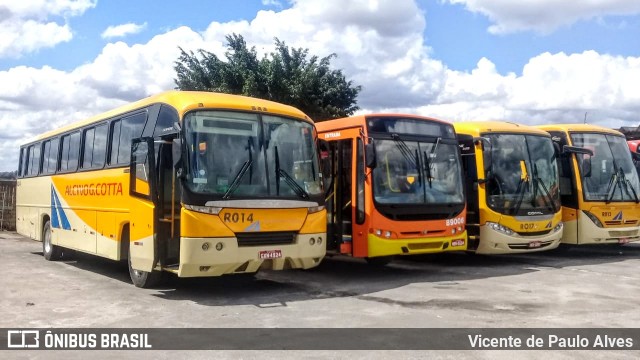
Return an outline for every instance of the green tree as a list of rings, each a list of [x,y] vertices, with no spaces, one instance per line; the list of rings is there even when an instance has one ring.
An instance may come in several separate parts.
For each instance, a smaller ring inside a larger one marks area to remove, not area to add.
[[[229,46],[225,54],[226,61],[219,59],[215,54],[201,49],[196,52],[187,52],[180,48],[181,54],[174,66],[177,76],[174,80],[179,90],[196,90],[238,94],[266,99],[294,106],[309,115],[314,120],[319,121],[352,115],[359,108],[356,104],[357,95],[361,90],[361,86],[354,86],[352,81],[347,81],[341,70],[331,70],[329,61],[337,55],[333,54],[322,58],[315,56],[309,57],[308,49],[291,49],[282,41],[275,39],[276,50],[259,60],[255,47],[249,48],[241,35],[233,34],[225,36]]]

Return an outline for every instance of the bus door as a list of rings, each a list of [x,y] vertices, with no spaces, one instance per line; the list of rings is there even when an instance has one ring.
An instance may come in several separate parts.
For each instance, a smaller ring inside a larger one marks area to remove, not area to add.
[[[328,142],[328,156],[326,160],[329,165],[330,171],[327,177],[326,199],[327,215],[328,219],[327,228],[327,250],[340,253],[351,254],[352,250],[352,212],[351,208],[352,188],[352,167],[353,139],[348,139],[332,141]]]
[[[158,259],[163,267],[168,266],[177,268],[179,264],[180,226],[180,201],[181,195],[180,188],[177,184],[176,170],[178,166],[181,156],[181,142],[178,138],[171,140],[155,141],[155,149],[158,177],[157,185],[158,193],[157,209],[158,219],[156,235],[159,244],[158,251]]]
[[[465,196],[467,204],[467,215],[466,224],[470,245],[475,244],[474,246],[469,246],[470,249],[477,247],[480,231],[480,219],[479,204],[478,187],[479,183],[474,140],[471,135],[459,134],[457,135],[461,156],[461,162],[464,172],[464,176]]]
[[[565,145],[569,145],[566,133],[559,131],[549,131],[553,141],[558,161],[559,181],[559,188],[562,208],[562,220],[564,224],[563,238],[562,242],[567,242],[577,244],[579,239],[577,222],[579,214],[579,203],[577,187],[577,182],[581,180],[579,174],[574,174],[572,163],[572,154],[562,150]]]
[[[156,182],[157,176],[154,155],[154,143],[152,138],[146,137],[132,140],[130,172],[130,220],[129,255],[132,268],[140,271],[151,272],[154,268],[158,261],[158,251],[156,231],[157,227],[157,187]]]

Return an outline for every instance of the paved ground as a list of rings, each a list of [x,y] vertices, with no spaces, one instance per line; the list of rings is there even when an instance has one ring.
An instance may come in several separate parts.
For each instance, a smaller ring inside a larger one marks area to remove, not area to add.
[[[76,255],[72,261],[46,262],[41,255],[41,244],[12,233],[0,233],[0,258],[4,271],[0,281],[0,328],[53,327],[374,327],[458,327],[463,328],[506,327],[545,328],[640,327],[640,245],[575,248],[564,251],[526,255],[485,257],[461,253],[401,259],[386,267],[374,268],[361,261],[341,258],[326,259],[319,268],[308,271],[260,272],[253,280],[234,277],[194,279],[169,278],[163,286],[152,290],[135,288],[130,282],[126,265],[86,255]],[[450,352],[430,352],[431,357],[452,358],[548,358],[634,358],[640,355],[631,351],[565,352]],[[267,356],[317,358],[329,357],[370,358],[421,358],[425,352],[363,352],[268,352]],[[100,352],[98,357],[115,358],[132,357],[169,358],[171,353],[144,352]],[[261,352],[219,352],[216,357],[265,357]],[[52,358],[44,352],[9,352],[13,356],[28,358]],[[79,356],[81,352],[57,352],[54,357]],[[192,352],[190,357],[205,358],[211,354]]]

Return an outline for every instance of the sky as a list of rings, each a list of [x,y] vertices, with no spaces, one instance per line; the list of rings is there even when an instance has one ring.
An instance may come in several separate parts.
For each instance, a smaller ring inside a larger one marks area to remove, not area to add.
[[[175,87],[173,66],[179,54],[178,46],[186,50],[206,49],[224,58],[226,34],[238,33],[263,56],[274,50],[274,37],[283,41],[289,46],[307,48],[310,54],[322,57],[335,53],[331,64],[362,90],[358,98],[359,112],[400,112],[431,116],[450,121],[501,120],[532,124],[588,122],[614,128],[640,125],[640,1],[634,0],[279,0],[0,0],[0,171],[17,170],[19,146],[35,135]]]

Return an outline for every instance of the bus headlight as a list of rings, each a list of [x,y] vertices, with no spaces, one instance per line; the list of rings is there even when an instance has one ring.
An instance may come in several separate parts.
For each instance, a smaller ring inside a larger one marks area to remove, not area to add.
[[[561,221],[559,224],[554,227],[553,231],[554,233],[559,231],[563,229],[563,224]]]
[[[318,206],[313,206],[308,208],[308,214],[311,214],[319,212],[323,210],[324,210],[325,207],[322,205]]]
[[[505,226],[504,226],[500,224],[491,222],[487,222],[486,224],[492,229],[498,232],[505,233],[503,234],[509,235],[513,235],[514,233],[514,231]]]
[[[202,206],[190,205],[184,204],[185,209],[197,212],[215,215],[219,214],[219,212],[223,209],[220,207],[206,206]]]
[[[585,210],[583,210],[583,213],[597,226],[601,228],[603,228],[604,227],[601,221],[593,214]]]

